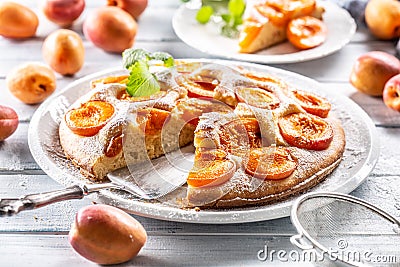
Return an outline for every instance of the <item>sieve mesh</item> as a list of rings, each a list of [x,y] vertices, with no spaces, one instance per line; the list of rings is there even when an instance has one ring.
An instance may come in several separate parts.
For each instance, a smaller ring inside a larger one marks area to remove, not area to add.
[[[332,260],[338,260],[358,266],[370,265],[371,266],[400,266],[400,223],[394,218],[385,212],[361,200],[346,195],[331,193],[313,193],[304,196],[295,203],[292,212],[292,220],[300,234],[310,242],[324,252]]]

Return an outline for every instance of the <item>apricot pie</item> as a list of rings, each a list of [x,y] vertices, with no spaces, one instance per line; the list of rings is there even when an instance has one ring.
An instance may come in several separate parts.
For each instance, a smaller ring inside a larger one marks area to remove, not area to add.
[[[318,5],[315,0],[251,0],[247,2],[243,23],[239,38],[239,52],[244,53],[253,53],[285,41],[289,38],[289,40],[292,44],[301,49],[311,48],[321,44],[324,40],[326,33],[326,28],[321,20],[324,12],[324,8]]]
[[[140,162],[148,158],[152,159],[191,143],[196,147],[194,165],[187,173],[187,196],[182,202],[184,207],[204,207],[223,208],[265,204],[283,199],[303,191],[317,184],[336,168],[342,157],[345,145],[345,136],[340,122],[330,114],[331,105],[327,99],[292,85],[267,73],[256,73],[245,68],[193,62],[186,64],[176,61],[176,68],[155,70],[160,91],[149,96],[133,97],[126,92],[127,76],[109,77],[91,82],[93,89],[70,107],[60,124],[59,131],[60,141],[67,157],[80,168],[89,179],[103,182],[107,173],[131,163]]]

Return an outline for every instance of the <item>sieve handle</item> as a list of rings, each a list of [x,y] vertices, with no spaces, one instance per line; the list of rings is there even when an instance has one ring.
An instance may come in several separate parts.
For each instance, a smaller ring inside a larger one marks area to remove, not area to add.
[[[290,242],[294,245],[303,250],[309,250],[314,248],[314,246],[310,244],[306,244],[303,242],[301,242],[302,240],[304,241],[304,238],[302,234],[298,234],[290,237]]]

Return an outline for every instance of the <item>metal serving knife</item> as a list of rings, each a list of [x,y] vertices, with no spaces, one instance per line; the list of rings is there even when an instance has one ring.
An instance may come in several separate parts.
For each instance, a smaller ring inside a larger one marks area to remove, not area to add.
[[[92,193],[105,189],[117,189],[125,191],[140,199],[150,200],[161,198],[184,184],[186,181],[187,174],[193,164],[194,152],[194,147],[187,147],[180,150],[174,151],[154,160],[144,163],[129,166],[111,172],[106,176],[112,182],[96,184],[78,184],[59,190],[41,193],[27,195],[19,198],[4,198],[0,199],[0,217],[14,215],[24,210],[30,210],[38,208],[54,203],[66,200],[76,199],[80,199]]]

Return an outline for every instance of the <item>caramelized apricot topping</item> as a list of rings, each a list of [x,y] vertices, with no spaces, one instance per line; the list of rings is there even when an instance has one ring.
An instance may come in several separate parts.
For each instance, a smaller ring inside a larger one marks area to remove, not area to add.
[[[66,123],[70,130],[76,134],[83,136],[92,136],[98,133],[106,124],[113,115],[114,113],[114,109],[113,105],[107,102],[99,100],[92,100],[82,104],[79,108],[73,109],[66,113],[65,118]]]
[[[246,72],[242,74],[244,75],[244,76],[252,80],[264,83],[267,85],[270,84],[272,88],[273,87],[276,86],[280,88],[285,88],[287,87],[286,83],[281,80],[280,79],[267,74],[262,73],[250,72]],[[264,88],[267,89],[269,88]]]
[[[253,176],[257,178],[264,179],[268,179],[275,180],[287,178],[289,176],[293,173],[297,166],[297,160],[292,157],[288,149],[284,147],[264,147],[258,148],[251,149],[248,158],[244,161],[245,167],[246,172]]]
[[[265,109],[274,109],[278,107],[280,103],[279,99],[272,93],[258,88],[242,87],[241,87],[236,90],[237,99],[238,98],[240,102],[243,102],[251,106],[252,106]]]
[[[266,4],[267,4],[272,7],[287,15],[291,18],[295,18],[299,16],[303,16],[310,15],[314,10],[316,6],[316,1],[314,0],[267,0]]]
[[[301,148],[312,150],[323,150],[329,147],[330,144],[333,139],[333,130],[330,124],[326,121],[316,116],[310,114],[300,113],[293,113],[283,117],[279,119],[278,123],[280,132],[285,140],[291,145]]]
[[[301,107],[309,113],[320,117],[325,118],[327,117],[331,108],[331,103],[330,105],[329,101],[324,98],[310,92],[303,91],[301,90],[292,90],[292,94],[296,101],[297,102],[301,105]]]
[[[195,160],[196,161],[206,161],[221,160],[226,159],[227,155],[228,155],[224,150],[220,149],[199,149],[196,151]]]
[[[188,175],[187,182],[188,185],[194,187],[206,187],[217,186],[222,184],[229,180],[234,174],[236,170],[236,166],[235,162],[229,159],[225,159],[221,160],[207,160],[197,161],[195,165],[189,173]]]
[[[253,41],[257,36],[260,32],[262,27],[262,24],[254,20],[245,20],[243,24],[246,26],[244,28],[243,26],[243,31],[240,35],[239,46],[242,47],[249,47]]]
[[[214,78],[205,76],[182,75],[177,77],[177,83],[180,85],[185,87],[188,91],[188,95],[189,97],[198,98],[213,98],[214,92],[214,90],[219,83],[219,81]]]
[[[153,135],[161,131],[164,124],[168,118],[170,114],[170,112],[154,108],[145,108],[147,109],[138,110],[137,112],[137,116],[136,120],[143,132],[147,134],[148,135]]]
[[[265,3],[261,4],[255,5],[256,10],[262,15],[267,18],[274,24],[277,26],[285,26],[289,22],[290,18],[288,14],[285,14],[283,10],[278,6],[271,5],[267,3]]]
[[[257,119],[253,118],[241,118],[230,122],[226,124],[221,127],[220,137],[220,141],[221,145],[225,151],[238,155],[239,155],[248,150],[247,148],[260,147],[262,142],[260,128]]]
[[[314,10],[315,10],[316,4],[315,0],[268,0],[264,3],[255,5],[256,10],[262,15],[270,20],[274,24],[277,26],[286,26],[292,18],[296,18],[300,16],[306,16],[311,15]]]
[[[305,16],[295,19],[291,20],[288,25],[287,30],[287,37],[290,42],[296,47],[300,49],[308,49],[316,47],[322,44],[326,39],[327,33],[327,29],[324,23],[320,20],[316,18],[309,16]]]

